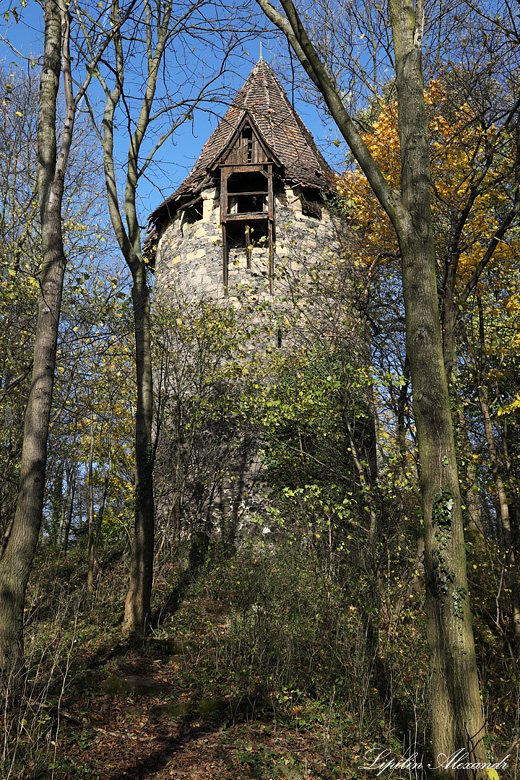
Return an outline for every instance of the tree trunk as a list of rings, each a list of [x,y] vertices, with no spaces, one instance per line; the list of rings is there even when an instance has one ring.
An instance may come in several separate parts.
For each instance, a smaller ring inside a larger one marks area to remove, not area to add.
[[[406,409],[408,401],[408,396],[409,380],[410,374],[408,357],[406,357],[403,372],[404,382],[399,391],[396,414],[396,440],[399,457],[399,462],[400,478],[406,481],[406,474],[408,470],[408,451],[406,435]]]
[[[458,302],[456,296],[456,281],[458,265],[458,255],[452,253],[448,253],[447,270],[442,299],[442,333],[443,353],[446,376],[449,387],[451,387],[453,373],[456,369],[457,349],[457,334],[459,314]]]
[[[67,495],[65,505],[65,509],[63,517],[63,525],[61,529],[59,538],[63,553],[67,553],[69,540],[70,530],[72,523],[74,504],[75,488],[76,488],[74,467],[70,466],[66,468],[67,480]]]
[[[466,571],[466,562],[461,507],[451,415],[442,351],[437,305],[435,269],[431,244],[423,238],[422,231],[411,228],[408,234],[400,239],[406,319],[407,346],[412,382],[420,468],[420,483],[425,533],[425,561],[427,632],[432,675],[431,681],[432,733],[434,757],[438,764],[442,764],[441,756],[451,756],[459,750],[467,751],[473,761],[486,761],[486,754],[483,743],[484,729],[480,699]],[[407,175],[404,171],[403,191],[416,194],[420,184],[412,175],[406,184]],[[423,213],[414,215],[413,222],[420,227],[429,218]],[[449,773],[461,778],[472,777],[470,770],[453,770]]]
[[[45,0],[45,36],[44,59],[40,85],[38,132],[38,186],[39,190],[43,264],[35,343],[32,382],[25,415],[19,490],[13,526],[0,565],[0,670],[4,685],[10,683],[9,677],[15,674],[14,687],[23,668],[23,621],[25,593],[40,531],[44,495],[48,429],[52,400],[58,331],[63,283],[66,262],[63,247],[61,229],[61,206],[65,173],[74,121],[74,109],[71,100],[70,61],[68,51],[68,13],[59,0]],[[67,112],[59,155],[56,148],[56,103],[59,87],[62,52]]]
[[[109,493],[110,478],[112,466],[112,454],[111,450],[110,437],[108,441],[109,455],[108,465],[105,468],[102,497],[95,518],[93,513],[94,509],[93,482],[92,465],[93,435],[92,430],[91,453],[89,460],[89,503],[92,508],[92,522],[89,514],[89,540],[88,561],[87,584],[87,592],[92,593],[94,589],[94,585],[98,572],[98,562],[97,553],[99,546],[104,515],[108,499]]]
[[[427,632],[431,666],[432,739],[435,759],[439,763],[439,756],[451,756],[459,750],[467,751],[473,761],[486,761],[486,754],[483,743],[484,729],[480,699],[467,580],[461,506],[448,390],[445,376],[437,308],[435,271],[431,244],[424,241],[420,231],[411,228],[405,242],[400,237],[403,271],[403,289],[406,313],[407,351],[410,362],[420,467],[420,483],[425,533],[425,561]],[[471,778],[470,770],[450,771],[459,778]],[[409,193],[419,184],[411,178]]]
[[[269,0],[256,0],[267,15],[285,34],[306,71],[322,94],[333,117],[396,231],[401,252],[403,294],[405,305],[407,352],[409,358],[420,465],[421,498],[425,536],[426,605],[432,676],[432,738],[436,770],[466,780],[473,780],[473,770],[446,765],[446,758],[463,749],[470,758],[464,763],[485,761],[484,732],[467,583],[461,507],[450,404],[442,351],[440,319],[438,308],[430,198],[431,179],[422,67],[422,47],[424,27],[424,8],[422,0],[388,0],[395,57],[401,158],[401,193],[391,189],[371,155],[347,111],[341,96],[312,43],[291,0],[279,0],[285,15],[276,10]]]
[[[431,667],[432,742],[437,766],[460,778],[474,777],[471,770],[442,766],[441,756],[451,756],[461,749],[467,752],[471,761],[487,761],[483,739],[485,735],[479,689],[467,579],[461,505],[450,404],[443,355],[438,304],[430,196],[431,190],[428,131],[425,107],[421,56],[423,28],[423,9],[418,1],[416,10],[407,0],[390,0],[392,30],[396,59],[401,167],[401,197],[409,218],[400,222],[397,229],[402,261],[402,280],[405,309],[407,354],[410,364],[420,467],[420,482],[425,533],[425,563],[427,630]]]
[[[513,541],[509,504],[504,483],[499,466],[499,458],[495,442],[488,399],[487,388],[479,382],[478,392],[479,402],[483,417],[486,441],[491,465],[491,469],[498,496],[504,554],[503,559],[506,581],[511,594],[512,622],[515,656],[520,653],[520,596],[518,568]]]
[[[64,501],[63,490],[64,474],[63,465],[61,462],[57,467],[54,482],[52,489],[51,506],[51,522],[49,530],[49,540],[53,546],[59,544],[59,538],[60,530],[62,526],[64,510]]]
[[[134,532],[129,588],[125,603],[124,632],[128,634],[144,632],[151,617],[151,595],[153,576],[154,534],[153,454],[152,446],[153,393],[152,382],[150,323],[150,299],[146,276],[146,267],[142,263],[134,274],[134,283],[132,291],[136,348],[137,398],[136,423],[136,443],[135,448],[136,462],[135,507]]]
[[[457,420],[458,444],[463,458],[466,463],[466,486],[463,494],[466,506],[468,517],[467,529],[474,542],[478,540],[478,546],[483,551],[485,547],[484,520],[481,500],[478,487],[477,472],[472,459],[474,452],[470,438],[463,406],[461,399],[456,397],[457,409]]]
[[[135,444],[136,470],[134,530],[129,590],[126,597],[123,630],[126,634],[144,633],[151,616],[150,602],[153,577],[154,533],[153,453],[152,438],[153,400],[151,356],[150,319],[150,295],[147,283],[147,266],[142,254],[139,222],[137,217],[136,198],[138,182],[152,156],[142,168],[139,164],[139,154],[146,131],[151,120],[151,113],[161,62],[170,33],[172,1],[165,2],[154,34],[152,30],[151,14],[147,5],[145,28],[149,43],[147,57],[148,72],[140,114],[128,148],[124,206],[125,226],[120,210],[116,179],[114,156],[114,120],[116,108],[123,95],[125,64],[123,41],[120,28],[122,17],[119,0],[112,0],[112,23],[114,31],[114,48],[117,76],[113,89],[109,89],[102,76],[98,76],[106,96],[102,133],[98,130],[103,148],[105,175],[110,216],[116,237],[133,279],[132,293],[136,354],[137,397]],[[155,50],[151,43],[155,33],[157,37]]]
[[[92,594],[94,581],[95,555],[95,540],[94,517],[94,499],[93,476],[93,462],[94,434],[93,421],[91,415],[90,430],[90,439],[88,469],[88,499],[87,503],[88,531],[88,552],[87,556],[88,560],[87,579],[87,592]]]

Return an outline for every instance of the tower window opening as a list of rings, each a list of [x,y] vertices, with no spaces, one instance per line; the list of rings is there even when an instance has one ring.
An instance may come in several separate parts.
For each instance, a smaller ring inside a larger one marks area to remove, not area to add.
[[[242,214],[259,214],[266,213],[268,209],[268,180],[262,173],[257,172],[250,174],[232,174],[228,180],[228,200],[227,213],[231,215]]]
[[[245,151],[245,162],[249,163],[253,162],[253,137],[252,128],[248,126],[245,126],[242,133],[242,137],[243,147]]]
[[[259,171],[254,171],[249,173],[239,173],[233,172],[228,178],[227,185],[229,194],[248,192],[255,192],[259,191],[267,193],[268,189],[268,177]]]
[[[247,193],[239,194],[233,196],[229,195],[228,209],[228,213],[233,214],[262,213],[267,211],[267,195],[263,193],[257,193],[253,194]]]
[[[203,216],[203,206],[202,201],[203,200],[199,199],[192,203],[188,204],[185,208],[183,212],[183,224],[192,224],[201,220]]]
[[[304,195],[300,196],[302,205],[302,215],[309,216],[321,220],[322,216],[322,208],[320,196],[316,193],[307,191]]]
[[[227,289],[229,252],[233,251],[233,263],[240,261],[239,254],[245,254],[247,268],[251,268],[256,247],[266,251],[268,258],[268,268],[269,288],[272,293],[274,232],[273,185],[272,164],[254,164],[249,167],[245,165],[245,151],[250,139],[253,146],[252,154],[255,159],[258,148],[251,129],[246,127],[242,133],[240,142],[242,162],[229,164],[224,161],[221,171],[221,213],[223,244],[223,285]]]

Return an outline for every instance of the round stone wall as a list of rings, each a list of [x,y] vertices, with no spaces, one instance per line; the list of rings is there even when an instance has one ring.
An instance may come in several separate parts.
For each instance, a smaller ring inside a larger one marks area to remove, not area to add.
[[[158,303],[172,304],[209,299],[224,306],[239,306],[245,296],[253,313],[256,304],[266,300],[276,308],[277,293],[280,298],[287,292],[287,279],[304,274],[317,266],[337,261],[340,249],[337,224],[324,207],[320,218],[304,215],[299,189],[289,189],[275,195],[275,238],[273,252],[274,281],[269,283],[269,250],[265,242],[253,242],[248,269],[245,247],[228,249],[228,289],[223,286],[223,255],[219,197],[216,188],[210,188],[202,192],[202,218],[198,218],[194,210],[177,213],[171,223],[164,228],[157,247],[155,278],[155,296]],[[194,481],[184,493],[185,508],[181,507],[179,480],[179,464],[186,455],[186,447],[165,424],[158,452],[156,485],[159,524],[173,521],[182,530],[183,523],[209,534],[217,532],[228,542],[234,543],[236,535],[252,515],[261,515],[267,489],[259,454],[262,444],[260,437],[246,425],[230,420],[223,428],[209,423],[202,435],[204,452],[198,459],[205,459],[205,476],[199,479],[193,467],[188,478]],[[275,336],[274,346],[281,344],[281,337]]]
[[[238,286],[247,285],[259,294],[270,296],[268,275],[269,252],[265,242],[255,242],[254,231],[252,235],[253,246],[248,269],[245,247],[228,249],[228,288],[226,292],[223,283],[223,265],[222,232],[220,224],[220,205],[217,191],[213,188],[202,192],[203,210],[202,219],[193,220],[186,211],[178,213],[163,233],[158,243],[155,276],[156,294],[159,299],[167,300],[169,296],[181,295],[189,299],[207,297],[217,300],[226,298],[230,303]],[[276,299],[276,274],[284,267],[295,272],[313,265],[323,263],[339,252],[337,226],[324,207],[320,219],[302,214],[302,204],[297,190],[289,189],[275,196],[275,236],[273,262],[275,279],[273,293]]]

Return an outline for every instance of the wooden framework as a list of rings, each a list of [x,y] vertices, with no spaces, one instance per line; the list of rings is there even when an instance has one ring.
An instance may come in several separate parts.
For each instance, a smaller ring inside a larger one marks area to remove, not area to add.
[[[223,266],[223,286],[227,290],[228,282],[229,231],[232,226],[243,226],[247,267],[251,267],[252,250],[251,239],[251,230],[255,225],[265,229],[268,241],[269,263],[268,269],[270,290],[272,293],[274,229],[273,169],[278,161],[262,140],[250,117],[246,116],[228,144],[218,163],[220,170],[220,217],[222,228]],[[261,186],[261,181],[265,179],[265,186]]]

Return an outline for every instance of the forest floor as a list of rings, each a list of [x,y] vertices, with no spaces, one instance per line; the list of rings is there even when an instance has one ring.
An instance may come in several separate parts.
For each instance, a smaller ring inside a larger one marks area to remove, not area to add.
[[[237,675],[219,664],[219,632],[225,633],[228,625],[215,613],[215,605],[185,602],[183,609],[198,611],[199,630],[168,636],[166,632],[133,643],[118,641],[114,632],[100,640],[78,636],[72,652],[67,683],[57,702],[54,694],[40,711],[50,727],[47,743],[28,761],[20,776],[61,780],[88,778],[98,780],[164,780],[172,778],[198,780],[258,778],[265,780],[285,777],[290,780],[353,777],[352,768],[361,762],[363,747],[355,738],[349,746],[340,744],[346,735],[340,735],[332,722],[325,722],[321,706],[314,712],[307,706],[291,705],[291,698],[298,700],[298,691],[269,692],[250,668]]]
[[[199,780],[257,778],[310,778],[351,777],[345,760],[338,762],[329,745],[332,734],[321,721],[298,723],[298,715],[304,711],[295,706],[289,716],[277,714],[268,696],[262,690],[242,689],[214,668],[208,673],[208,661],[215,660],[215,650],[207,642],[207,637],[191,635],[184,651],[170,655],[167,642],[149,640],[140,646],[120,645],[115,649],[106,648],[95,655],[83,654],[82,667],[92,670],[91,683],[95,688],[81,695],[66,695],[61,702],[62,725],[51,765],[56,778],[90,777],[94,780],[162,780],[168,778]],[[357,744],[358,757],[361,746]]]
[[[164,612],[158,628],[146,638],[127,642],[120,634],[127,562],[121,559],[106,567],[94,595],[84,592],[85,571],[78,552],[65,561],[39,560],[40,578],[30,591],[27,621],[28,680],[24,694],[14,709],[3,708],[0,718],[4,731],[1,780],[248,780],[311,780],[425,778],[422,772],[388,769],[381,774],[366,767],[382,749],[397,761],[402,760],[413,723],[415,743],[426,745],[428,663],[422,625],[412,609],[393,645],[382,631],[375,646],[359,618],[357,608],[311,571],[249,559],[225,561],[179,587],[179,573],[169,564],[156,572],[155,608]],[[493,754],[499,755],[513,731],[507,718],[495,722]],[[512,773],[500,773],[500,779],[515,777],[518,755],[510,758]],[[503,678],[501,691],[516,686],[516,681]],[[174,609],[165,609],[173,594]]]

